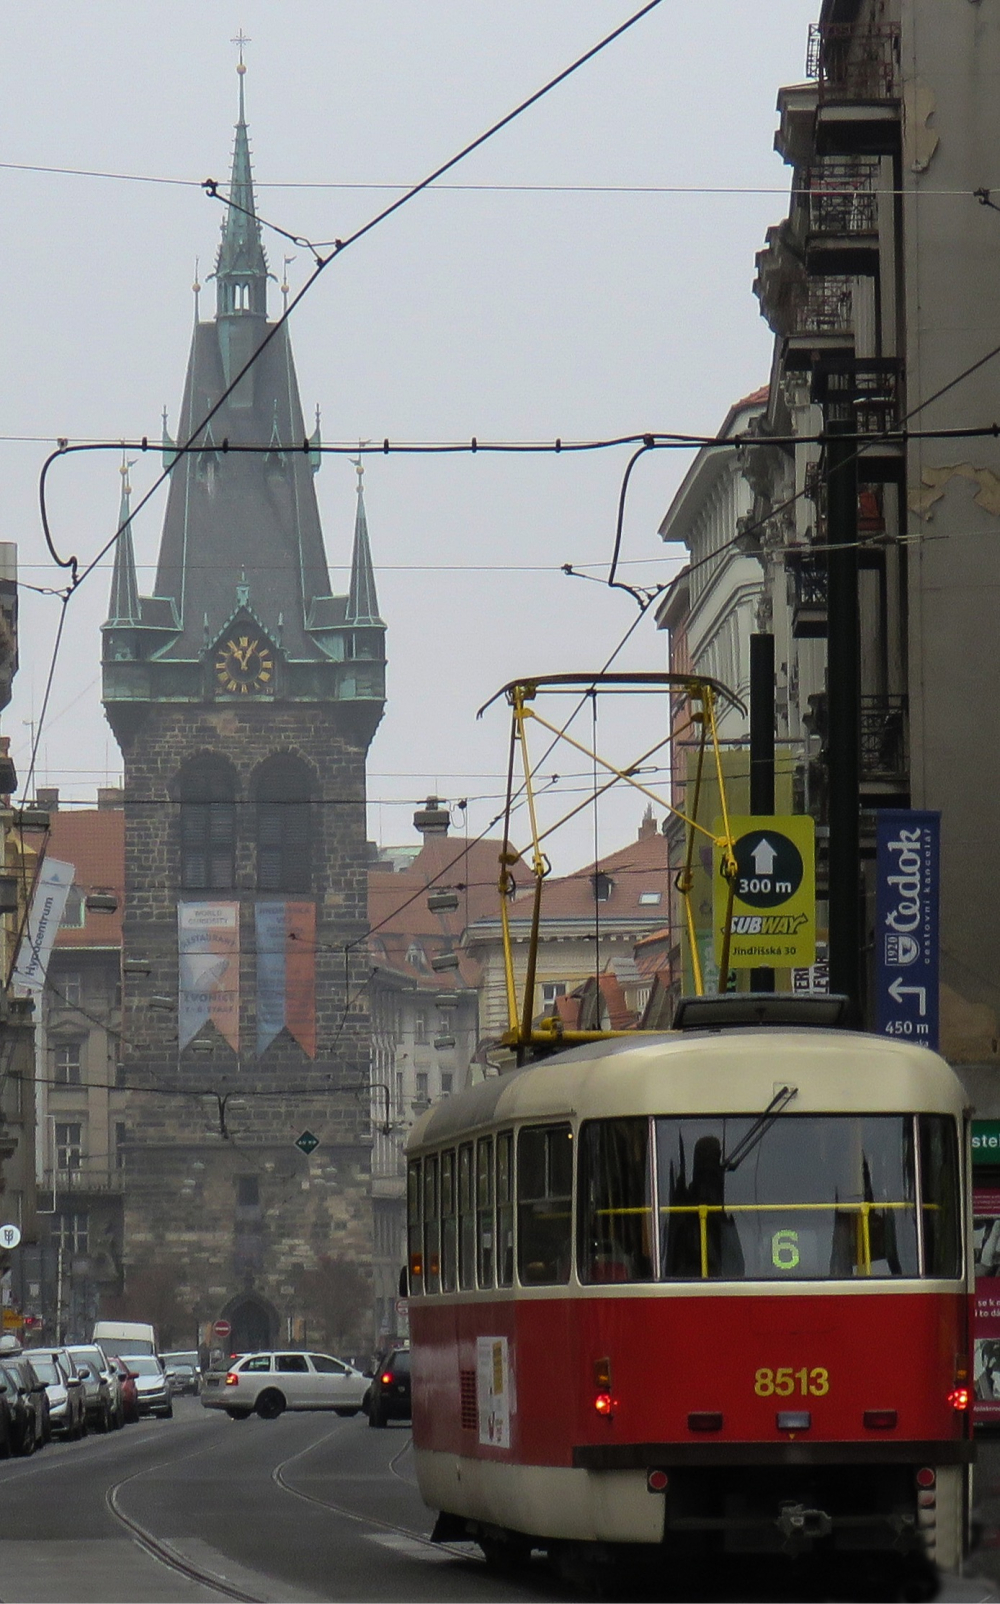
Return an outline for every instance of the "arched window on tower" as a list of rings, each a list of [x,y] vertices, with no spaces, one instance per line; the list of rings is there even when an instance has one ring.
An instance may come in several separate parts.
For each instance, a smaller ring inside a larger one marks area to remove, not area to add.
[[[235,885],[236,816],[236,780],[232,767],[221,758],[207,756],[191,760],[179,776],[181,890],[231,890]]]
[[[312,799],[314,793],[314,776],[307,764],[289,755],[269,759],[258,771],[255,782],[257,851],[257,887],[262,892],[309,893],[312,888]]]

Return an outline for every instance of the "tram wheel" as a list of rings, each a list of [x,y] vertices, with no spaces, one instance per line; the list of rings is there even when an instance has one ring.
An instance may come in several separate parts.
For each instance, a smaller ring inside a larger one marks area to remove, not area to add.
[[[505,1574],[511,1574],[520,1570],[530,1562],[531,1554],[531,1545],[527,1540],[514,1535],[504,1536],[481,1534],[476,1540],[483,1553],[485,1560],[490,1567]]]

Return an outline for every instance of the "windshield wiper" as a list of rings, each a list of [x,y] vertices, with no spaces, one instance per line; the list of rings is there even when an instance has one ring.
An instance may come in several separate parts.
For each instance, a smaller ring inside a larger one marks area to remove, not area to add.
[[[780,1087],[765,1109],[757,1118],[729,1156],[722,1159],[722,1171],[735,1171],[741,1163],[760,1142],[791,1100],[797,1095],[797,1087],[787,1085]]]

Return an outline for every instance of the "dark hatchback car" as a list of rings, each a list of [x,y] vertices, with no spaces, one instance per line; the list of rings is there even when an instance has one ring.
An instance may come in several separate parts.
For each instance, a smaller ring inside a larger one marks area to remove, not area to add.
[[[367,1410],[369,1427],[384,1428],[391,1419],[411,1419],[410,1349],[393,1349],[377,1368],[363,1406]]]
[[[4,1393],[11,1413],[14,1430],[11,1446],[16,1454],[29,1455],[51,1438],[48,1398],[45,1386],[34,1372],[29,1361],[19,1356],[5,1355],[0,1366],[0,1388]]]

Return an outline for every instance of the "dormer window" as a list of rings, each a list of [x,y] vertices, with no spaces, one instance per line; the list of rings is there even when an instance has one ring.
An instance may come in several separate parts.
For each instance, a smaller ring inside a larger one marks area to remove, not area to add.
[[[614,887],[614,882],[612,878],[602,871],[598,871],[590,877],[595,902],[602,903],[609,901]]]

